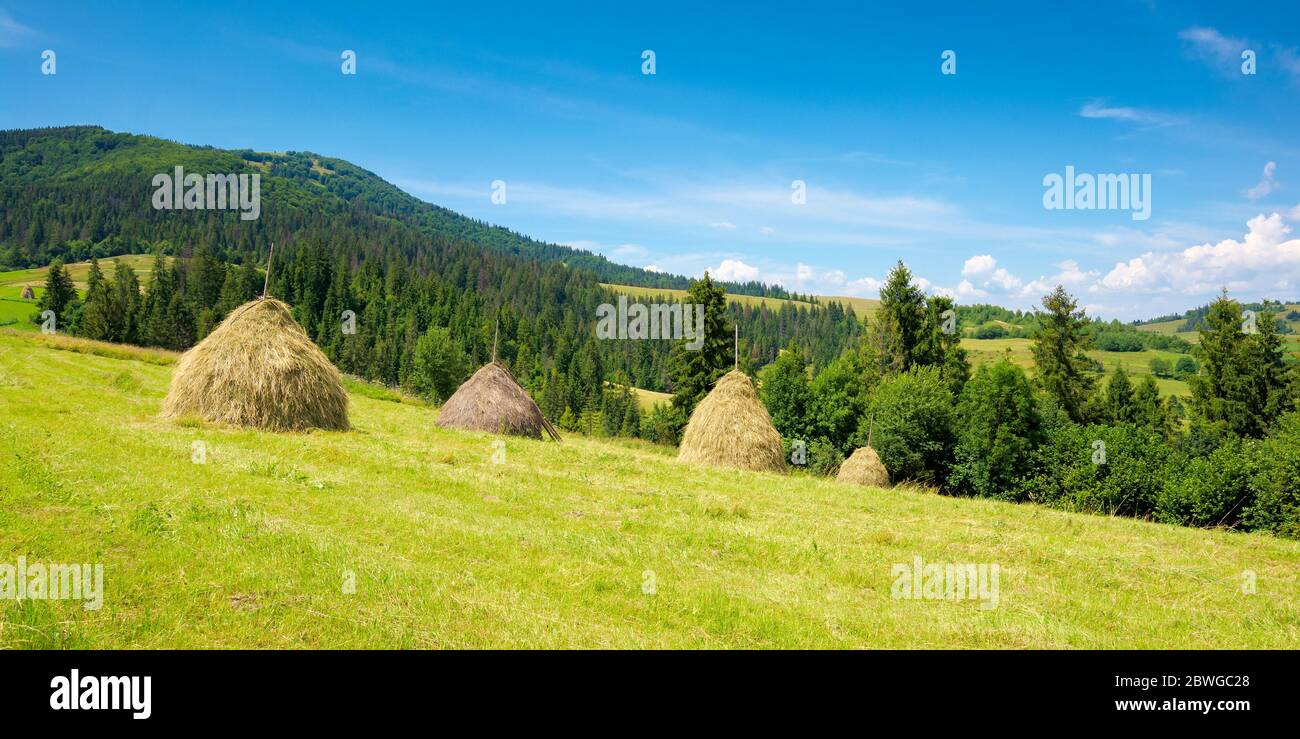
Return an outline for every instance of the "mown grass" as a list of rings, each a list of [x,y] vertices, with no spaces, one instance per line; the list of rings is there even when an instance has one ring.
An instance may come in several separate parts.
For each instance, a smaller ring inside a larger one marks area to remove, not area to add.
[[[221,647],[1078,647],[1300,647],[1300,543],[1261,535],[1199,530],[918,492],[850,488],[810,477],[728,472],[678,465],[669,449],[638,442],[593,440],[570,435],[559,444],[439,429],[434,409],[353,392],[351,433],[278,434],[160,422],[155,418],[172,368],[138,359],[72,352],[12,331],[0,335],[0,558],[104,564],[103,610],[86,612],[77,602],[0,601],[0,647]],[[919,556],[929,563],[992,563],[1001,567],[999,606],[986,611],[975,601],[893,599],[891,567]],[[195,441],[207,450],[203,465],[192,461]],[[1242,592],[1249,572],[1255,577],[1255,593]]]

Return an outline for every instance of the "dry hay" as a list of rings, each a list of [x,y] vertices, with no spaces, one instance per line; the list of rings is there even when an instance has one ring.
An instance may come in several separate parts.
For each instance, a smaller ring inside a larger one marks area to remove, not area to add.
[[[21,299],[34,299],[35,297],[34,291],[32,285],[24,285],[21,292]]]
[[[496,362],[491,362],[480,369],[456,390],[441,408],[436,423],[443,427],[524,436],[541,439],[543,429],[556,441],[560,440],[558,433],[544,417],[538,406],[504,366]]]
[[[889,473],[875,450],[869,446],[857,448],[850,457],[842,463],[836,479],[839,482],[882,488],[888,488],[890,484]]]
[[[745,470],[786,472],[786,466],[781,438],[750,379],[742,372],[734,369],[718,380],[714,388],[696,407],[685,429],[677,458],[684,461]]]
[[[300,431],[314,428],[348,430],[348,398],[337,370],[293,318],[287,305],[273,298],[261,298],[236,308],[205,339],[179,357],[161,416],[172,420],[192,415],[213,423],[278,431]]]

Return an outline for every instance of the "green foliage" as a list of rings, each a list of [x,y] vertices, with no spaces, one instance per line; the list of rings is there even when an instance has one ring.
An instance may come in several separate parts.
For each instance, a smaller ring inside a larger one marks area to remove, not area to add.
[[[1197,415],[1209,421],[1223,422],[1234,434],[1257,438],[1264,436],[1278,417],[1295,407],[1297,382],[1295,369],[1285,362],[1280,338],[1275,329],[1272,313],[1258,315],[1252,327],[1244,318],[1241,305],[1228,297],[1226,291],[1210,306],[1201,333],[1202,373],[1188,380],[1192,390],[1192,408]]]
[[[1044,310],[1039,319],[1039,329],[1032,349],[1039,385],[1051,395],[1065,412],[1076,422],[1086,420],[1089,400],[1093,389],[1093,378],[1090,372],[1091,363],[1085,352],[1092,346],[1086,330],[1088,322],[1085,311],[1077,309],[1077,301],[1058,285],[1052,293],[1044,297],[1042,303]]]
[[[1260,530],[1291,538],[1300,538],[1300,411],[1289,413],[1282,417],[1271,435],[1259,443],[1258,470],[1254,479],[1255,499],[1245,510],[1242,521],[1252,530]]]
[[[1259,470],[1259,459],[1253,441],[1232,439],[1206,456],[1190,459],[1185,464],[1171,466],[1156,505],[1155,515],[1158,520],[1168,523],[1205,527],[1220,526],[1233,528],[1240,525],[1244,514],[1250,508],[1255,496],[1254,479]]]
[[[915,367],[903,373],[886,376],[880,383],[873,394],[867,418],[863,420],[855,438],[855,446],[865,445],[870,434],[872,445],[877,451],[893,479],[914,481],[924,484],[939,484],[947,477],[954,437],[953,399],[950,388],[938,367]]]
[[[809,385],[810,395],[809,434],[825,439],[843,454],[852,453],[853,438],[867,410],[870,392],[878,381],[875,365],[863,362],[860,355],[846,352],[816,376]]]
[[[61,260],[56,260],[50,265],[44,290],[38,302],[38,311],[43,312],[47,310],[52,311],[56,317],[56,330],[74,326],[73,318],[79,307],[78,295],[73,282]],[[37,315],[34,320],[39,323],[43,320]]]
[[[1018,492],[1018,498],[1072,510],[1118,515],[1145,517],[1153,512],[1169,468],[1180,464],[1176,454],[1161,436],[1133,425],[1123,424],[1114,426],[1067,424],[1049,430],[1045,442],[1034,457],[1035,473]]]
[[[792,344],[761,375],[760,395],[781,438],[807,438],[809,431],[809,411],[812,399],[809,383],[807,367],[797,347]]]
[[[675,445],[680,442],[681,435],[688,419],[680,409],[670,404],[662,403],[654,406],[649,414],[643,418],[640,437],[660,444]]]
[[[419,395],[435,402],[445,402],[468,377],[468,362],[463,352],[453,339],[447,329],[432,326],[422,335],[415,346],[413,369],[408,378],[407,385]]]
[[[1006,360],[982,366],[965,386],[957,406],[957,441],[954,453],[955,462],[949,480],[949,487],[955,493],[988,497],[1003,497],[1015,489],[1019,481],[1030,473],[1033,453],[1044,438],[1043,423],[1033,388],[1022,369]]]
[[[830,477],[837,474],[845,456],[835,445],[825,438],[819,438],[812,441],[808,446],[808,469],[810,473],[819,476]]]
[[[692,283],[684,302],[688,305],[704,305],[704,335],[703,346],[697,349],[687,349],[685,340],[676,342],[672,349],[674,395],[672,402],[686,417],[707,394],[717,380],[735,365],[735,357],[732,329],[726,318],[726,302],[724,290],[713,282],[706,272],[703,278]]]

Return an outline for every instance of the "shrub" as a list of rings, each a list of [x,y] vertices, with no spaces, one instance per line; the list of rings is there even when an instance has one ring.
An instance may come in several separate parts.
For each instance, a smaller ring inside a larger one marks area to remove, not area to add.
[[[996,364],[982,366],[965,387],[957,406],[957,417],[960,421],[953,468],[949,480],[950,489],[956,493],[991,497],[1006,496],[1013,490],[1013,484],[1031,471],[1032,453],[1043,440],[1042,424],[1032,386],[1022,369],[1004,359]]]
[[[935,486],[947,477],[954,437],[953,432],[954,417],[951,390],[937,367],[913,367],[906,372],[885,377],[876,389],[870,403],[870,410],[856,434],[854,447],[867,444],[870,419],[874,414],[874,427],[871,442],[895,481],[909,480]]]
[[[681,434],[687,422],[687,418],[681,409],[670,404],[661,403],[655,405],[651,411],[642,418],[640,437],[661,444],[675,445],[680,442]]]
[[[1253,442],[1233,439],[1217,448],[1207,456],[1191,459],[1184,465],[1171,468],[1156,505],[1156,519],[1168,523],[1206,527],[1217,526],[1236,527],[1240,525],[1245,512],[1255,500],[1254,478],[1258,470]]]
[[[1161,436],[1129,424],[1112,426],[1071,424],[1051,429],[1035,457],[1035,473],[1021,488],[1019,498],[1072,510],[1144,517],[1153,512],[1162,489],[1167,469],[1181,466],[1180,458]]]
[[[1268,531],[1281,536],[1300,539],[1300,410],[1283,415],[1270,436],[1260,443],[1258,459],[1259,469],[1254,478],[1256,498],[1243,514],[1243,520],[1249,529]]]
[[[844,454],[833,444],[825,438],[820,438],[813,441],[808,450],[808,468],[810,472],[817,475],[829,477],[837,474],[841,465],[845,458]]]

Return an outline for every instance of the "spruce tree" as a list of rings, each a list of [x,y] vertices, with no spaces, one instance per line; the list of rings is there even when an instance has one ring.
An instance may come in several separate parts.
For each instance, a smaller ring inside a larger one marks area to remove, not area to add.
[[[1044,310],[1039,315],[1039,328],[1034,340],[1032,351],[1037,371],[1037,382],[1075,422],[1085,422],[1089,402],[1095,379],[1089,372],[1091,363],[1085,352],[1091,347],[1091,337],[1085,332],[1088,321],[1085,311],[1077,309],[1077,301],[1059,284],[1052,293],[1044,297],[1042,303]]]
[[[688,417],[698,402],[704,398],[717,380],[734,366],[732,329],[726,317],[726,299],[724,290],[713,282],[706,271],[702,279],[692,282],[684,301],[683,312],[690,310],[694,316],[694,305],[704,306],[704,340],[699,349],[689,349],[685,339],[676,343],[672,350],[673,380],[674,395],[672,405]]]

